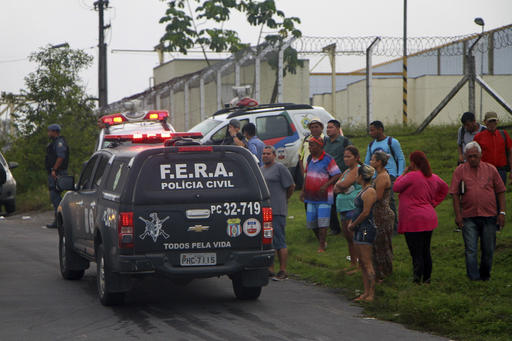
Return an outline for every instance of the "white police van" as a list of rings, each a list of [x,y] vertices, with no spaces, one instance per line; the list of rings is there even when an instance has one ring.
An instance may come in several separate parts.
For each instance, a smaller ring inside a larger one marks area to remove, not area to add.
[[[260,105],[249,107],[238,107],[222,109],[189,130],[189,132],[200,132],[203,136],[200,143],[220,144],[226,135],[229,121],[234,118],[240,121],[241,127],[250,122],[256,125],[257,135],[265,144],[272,145],[276,148],[277,161],[285,165],[290,171],[292,175],[296,174],[299,156],[299,151],[303,138],[309,134],[308,123],[313,119],[318,119],[323,122],[325,128],[328,121],[335,118],[322,107],[304,104],[282,103]]]

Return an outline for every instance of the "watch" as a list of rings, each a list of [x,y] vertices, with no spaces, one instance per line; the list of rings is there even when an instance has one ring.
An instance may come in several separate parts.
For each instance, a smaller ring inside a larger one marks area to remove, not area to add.
[[[502,215],[506,216],[506,212],[504,211],[500,211],[499,214]]]

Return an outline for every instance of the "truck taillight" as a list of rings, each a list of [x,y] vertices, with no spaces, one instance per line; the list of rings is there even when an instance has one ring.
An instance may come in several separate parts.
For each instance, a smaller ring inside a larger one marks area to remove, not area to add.
[[[119,217],[118,230],[118,236],[119,248],[134,248],[134,231],[133,216],[133,212],[121,212]]]
[[[266,245],[271,245],[272,243],[273,236],[272,215],[272,208],[268,207],[264,207],[262,208],[263,220],[263,235],[262,233],[263,240],[263,244]]]

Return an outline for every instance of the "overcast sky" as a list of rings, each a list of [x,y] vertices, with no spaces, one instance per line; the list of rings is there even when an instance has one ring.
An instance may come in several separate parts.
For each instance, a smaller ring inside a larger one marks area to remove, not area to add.
[[[1,0],[0,11],[0,91],[18,93],[24,86],[24,77],[35,68],[28,60],[28,55],[46,45],[68,42],[72,48],[84,49],[96,59],[94,65],[82,75],[90,95],[97,96],[98,13],[92,9],[94,0]],[[105,13],[105,23],[112,25],[105,36],[108,47],[108,101],[112,102],[144,90],[148,87],[153,68],[157,65],[158,59],[155,53],[111,53],[112,49],[150,50],[157,44],[164,31],[164,26],[157,22],[165,14],[166,3],[159,0],[110,0],[110,7]],[[276,0],[277,7],[285,12],[286,16],[298,16],[302,22],[299,27],[305,36],[388,36],[401,37],[403,33],[403,0]],[[475,17],[483,17],[486,31],[512,23],[512,0],[408,0],[408,36],[456,36],[480,32],[481,28],[473,22]],[[256,43],[258,29],[245,27],[243,19],[234,17],[226,27],[235,28],[245,42]],[[338,72],[350,71],[344,63],[338,62]],[[328,64],[319,66],[315,71],[329,71]]]

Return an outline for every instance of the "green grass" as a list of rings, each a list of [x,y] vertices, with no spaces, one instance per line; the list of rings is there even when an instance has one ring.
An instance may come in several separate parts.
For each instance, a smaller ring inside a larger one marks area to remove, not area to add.
[[[47,210],[54,209],[50,202],[48,189],[47,185],[41,185],[37,186],[30,190],[22,193],[18,193],[16,197],[16,214],[21,213],[32,211],[43,210]]]
[[[370,316],[401,323],[411,328],[431,332],[459,340],[511,340],[512,333],[512,219],[507,215],[507,225],[503,231],[497,234],[497,243],[491,280],[487,282],[471,282],[466,278],[464,255],[464,247],[461,233],[453,232],[455,226],[451,198],[447,198],[437,209],[440,226],[433,232],[432,245],[433,268],[432,285],[417,285],[412,283],[412,263],[403,235],[393,236],[394,258],[394,273],[377,286],[376,301],[364,305],[364,312]],[[287,242],[289,250],[289,272],[309,281],[340,290],[348,298],[353,298],[363,290],[361,274],[347,276],[340,270],[349,265],[347,243],[342,236],[329,236],[327,253],[317,254],[317,242],[313,234],[306,229],[304,207],[296,192],[289,203],[289,216],[295,217],[287,220]],[[396,130],[389,134],[400,140],[406,158],[412,151],[421,150],[427,154],[434,172],[440,176],[449,184],[457,161],[456,142],[457,127],[428,128],[421,135],[402,135]],[[370,137],[354,137],[350,140],[359,148],[364,158],[366,145],[370,142]],[[508,207],[512,201],[512,194],[507,192]]]

